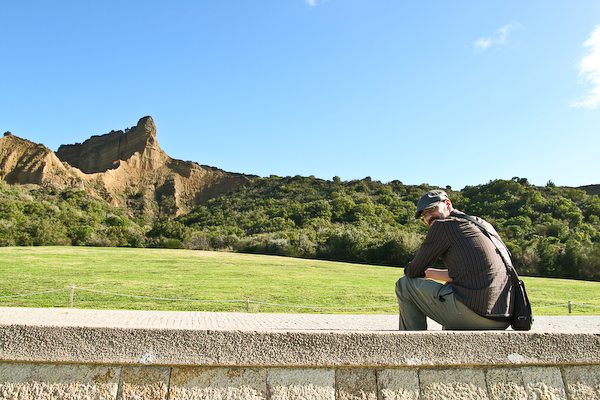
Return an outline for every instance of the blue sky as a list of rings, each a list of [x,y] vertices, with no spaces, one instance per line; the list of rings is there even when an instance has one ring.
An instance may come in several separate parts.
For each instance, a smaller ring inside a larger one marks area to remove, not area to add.
[[[0,4],[0,129],[56,150],[63,144],[81,143],[90,137],[133,126],[145,115],[154,117],[159,145],[171,157],[236,172],[265,176],[311,176],[330,180],[337,175],[343,180],[370,178],[384,182],[399,180],[408,185],[426,183],[456,190],[497,179],[526,178],[534,185],[544,185],[550,180],[561,186],[599,185],[600,103],[600,1],[434,1],[350,0],[90,1],[2,0]]]

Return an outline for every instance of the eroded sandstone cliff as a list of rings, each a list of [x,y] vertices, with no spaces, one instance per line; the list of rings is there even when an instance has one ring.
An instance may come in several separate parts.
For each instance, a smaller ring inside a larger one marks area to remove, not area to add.
[[[48,186],[53,186],[58,188],[75,187],[83,188],[84,174],[59,160],[54,152],[42,145],[8,134],[0,139],[0,179],[10,184],[34,184]]]
[[[135,127],[126,131],[113,131],[107,134],[93,137],[80,144],[61,146],[56,154],[42,145],[11,135],[6,135],[0,139],[0,178],[11,184],[21,184],[28,183],[60,188],[77,187],[109,202],[114,206],[126,209],[130,214],[148,217],[169,217],[190,211],[194,206],[244,184],[251,176],[232,173],[190,162],[172,159],[160,147],[156,138],[156,128],[153,120],[150,116],[140,119]]]
[[[118,168],[121,161],[125,161],[132,167],[147,171],[157,169],[165,165],[171,159],[162,150],[156,140],[156,128],[152,118],[148,116],[139,120],[138,124],[126,132],[120,131],[113,131],[108,134],[92,137],[81,144],[61,145],[56,154],[60,160],[80,169],[83,173],[92,174]]]

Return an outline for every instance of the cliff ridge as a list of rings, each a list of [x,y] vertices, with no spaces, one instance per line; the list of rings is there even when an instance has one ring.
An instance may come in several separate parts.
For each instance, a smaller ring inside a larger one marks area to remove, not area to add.
[[[42,145],[8,134],[0,139],[0,179],[10,184],[34,184],[54,187],[58,189],[78,188],[107,201],[113,206],[125,209],[130,215],[148,218],[171,217],[187,212],[197,205],[246,183],[251,176],[228,172],[215,168],[202,166],[194,162],[186,162],[170,158],[160,147],[156,137],[156,127],[152,118],[148,116],[139,120],[136,126],[126,131],[115,131],[99,136],[94,136],[82,143],[61,146],[56,153]]]

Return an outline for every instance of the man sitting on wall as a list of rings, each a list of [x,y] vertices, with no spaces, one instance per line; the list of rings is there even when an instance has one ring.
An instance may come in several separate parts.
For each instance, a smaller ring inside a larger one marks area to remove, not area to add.
[[[396,290],[399,306],[399,330],[427,330],[426,316],[439,323],[447,330],[503,330],[509,326],[511,289],[512,285],[505,265],[492,241],[473,223],[461,217],[464,213],[454,209],[446,193],[441,190],[432,190],[421,197],[418,202],[415,218],[422,217],[429,226],[429,231],[417,254],[411,262],[405,266],[405,275],[396,282]],[[446,269],[431,268],[432,264],[441,257]],[[494,228],[487,222],[482,219],[474,217],[494,233]]]

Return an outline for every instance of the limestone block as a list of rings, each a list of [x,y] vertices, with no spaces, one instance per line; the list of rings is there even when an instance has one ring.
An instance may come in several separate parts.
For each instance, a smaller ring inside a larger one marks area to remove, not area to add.
[[[56,364],[12,363],[0,363],[0,399],[33,399],[37,400],[64,399],[116,399],[118,388],[120,367],[97,365]]]
[[[122,368],[121,377],[120,399],[125,400],[142,400],[165,399],[167,395],[171,368],[169,367],[145,366],[126,366]]]
[[[563,378],[569,400],[600,400],[600,365],[594,365],[592,366],[571,366],[563,368]]]
[[[336,400],[377,400],[377,389],[376,372],[374,369],[360,368],[341,368],[341,369],[336,370],[335,380],[336,378]]]
[[[306,399],[321,400],[335,400],[335,372],[333,369],[321,368],[273,368],[268,370],[267,375],[268,389],[272,400]]]
[[[266,370],[262,368],[186,367],[172,367],[169,391],[169,400],[190,400],[201,399],[205,400],[254,399],[266,399],[267,390],[266,385]]]
[[[381,400],[419,400],[419,395],[420,397],[418,370],[416,369],[387,369],[378,371],[377,375],[377,379],[379,390]]]
[[[523,367],[521,368],[523,379],[528,396],[528,398],[534,399],[555,400],[567,400],[565,389],[561,373],[559,367],[543,367]]]
[[[490,400],[503,400],[507,399],[516,400],[528,400],[527,394],[523,380],[522,374],[520,369],[516,367],[499,367],[497,368],[489,368],[486,372],[486,379]]]
[[[438,399],[455,400],[475,400],[488,399],[484,370],[472,368],[445,368],[443,369],[425,369],[420,371],[421,400]]]

